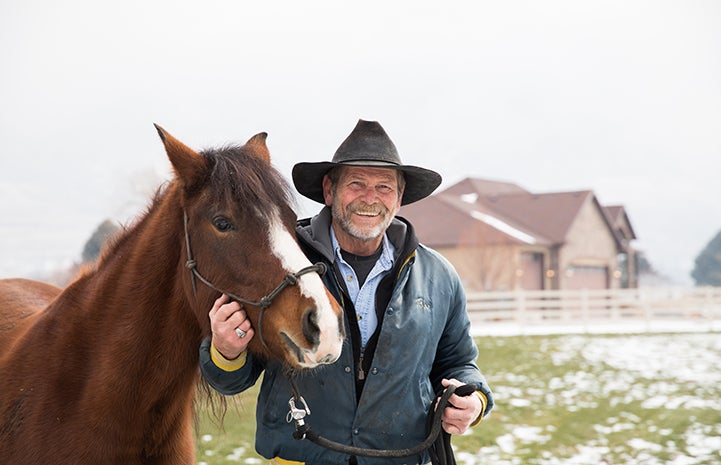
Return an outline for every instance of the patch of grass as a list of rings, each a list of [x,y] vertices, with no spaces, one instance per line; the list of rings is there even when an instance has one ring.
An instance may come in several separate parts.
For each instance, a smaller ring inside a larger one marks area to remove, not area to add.
[[[206,403],[197,406],[198,410],[198,424],[196,428],[196,464],[219,465],[236,465],[240,463],[263,463],[267,462],[255,452],[254,441],[256,428],[255,417],[258,390],[260,385],[260,380],[254,387],[238,395],[228,398],[228,404],[221,422],[218,418],[218,408],[214,408]]]

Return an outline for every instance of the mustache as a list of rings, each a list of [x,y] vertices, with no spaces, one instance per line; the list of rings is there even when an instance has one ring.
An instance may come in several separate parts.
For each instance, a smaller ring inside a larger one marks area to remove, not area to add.
[[[368,204],[364,202],[359,200],[353,202],[347,206],[347,211],[358,214],[373,215],[387,215],[389,211],[385,206],[379,203]]]

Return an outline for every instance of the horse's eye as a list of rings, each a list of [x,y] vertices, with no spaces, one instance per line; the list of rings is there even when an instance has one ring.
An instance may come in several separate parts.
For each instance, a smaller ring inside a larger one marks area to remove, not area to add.
[[[218,216],[213,219],[213,224],[216,229],[220,232],[226,232],[233,229],[233,225],[228,218],[222,216]]]

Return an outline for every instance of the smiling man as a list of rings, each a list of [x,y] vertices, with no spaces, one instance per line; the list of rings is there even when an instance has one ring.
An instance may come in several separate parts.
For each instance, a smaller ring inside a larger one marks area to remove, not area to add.
[[[441,255],[419,243],[411,224],[396,216],[401,206],[429,196],[441,182],[440,174],[427,169],[403,164],[392,141],[378,122],[360,121],[329,162],[298,163],[293,170],[294,187],[303,195],[326,206],[314,218],[299,220],[296,230],[298,241],[312,263],[323,261],[330,271],[323,276],[324,283],[344,308],[346,336],[340,360],[297,378],[297,386],[312,411],[313,430],[321,436],[343,444],[376,449],[406,449],[421,443],[425,439],[426,416],[433,407],[433,398],[448,385],[472,384],[476,391],[468,397],[452,396],[442,416],[442,427],[448,434],[461,434],[487,414],[494,404],[491,392],[476,363],[478,351],[470,335],[465,296],[458,274]],[[201,371],[210,384],[224,394],[234,394],[249,388],[265,372],[258,399],[256,451],[276,464],[335,464],[428,463],[429,453],[399,459],[355,457],[328,450],[310,442],[293,439],[294,426],[286,421],[291,388],[279,363],[254,358],[245,351],[254,332],[243,308],[223,295],[210,312],[212,338],[201,345]]]

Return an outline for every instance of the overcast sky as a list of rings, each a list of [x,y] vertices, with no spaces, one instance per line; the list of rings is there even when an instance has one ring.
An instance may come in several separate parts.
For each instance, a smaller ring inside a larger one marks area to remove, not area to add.
[[[445,187],[468,176],[513,182],[533,192],[593,190],[603,205],[624,204],[639,238],[636,243],[656,268],[681,283],[688,283],[694,259],[721,226],[721,2],[717,1],[392,1],[194,1],[0,0],[0,277],[30,275],[79,260],[84,242],[106,217],[126,223],[147,205],[151,191],[169,175],[169,166],[152,124],[157,122],[193,148],[243,141],[264,130],[275,164],[288,178],[294,162],[328,160],[359,118],[379,120],[395,142],[405,163],[424,166],[442,173]],[[313,213],[313,205],[302,204],[305,213]]]

